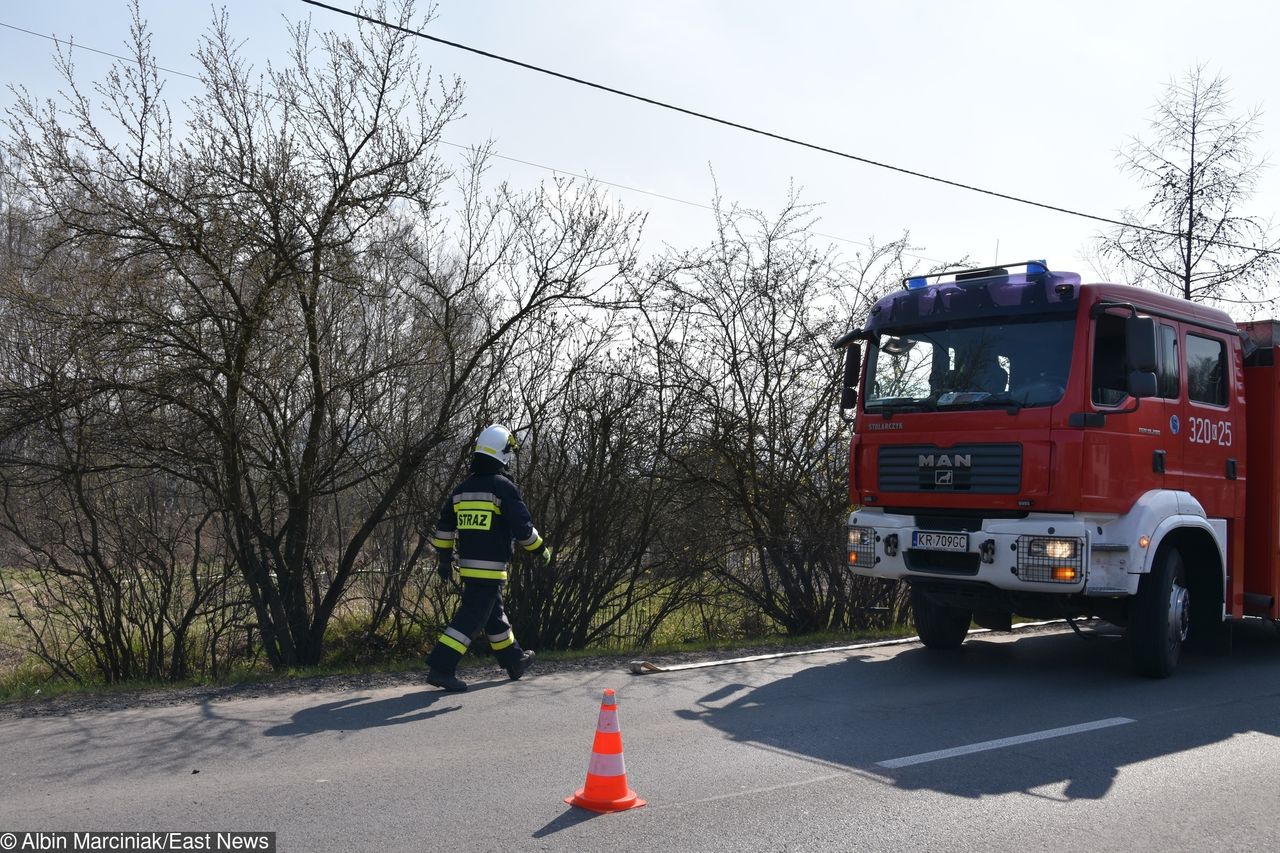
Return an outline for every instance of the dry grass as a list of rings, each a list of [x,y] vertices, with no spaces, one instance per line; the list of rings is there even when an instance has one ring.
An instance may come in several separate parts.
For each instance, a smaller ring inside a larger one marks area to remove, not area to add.
[[[25,664],[30,665],[31,657],[24,649],[25,643],[24,629],[15,617],[12,604],[6,600],[0,599],[0,683],[7,681]],[[23,576],[17,571],[10,569],[0,569],[6,573],[5,581],[8,588],[18,590],[20,595],[26,589]]]

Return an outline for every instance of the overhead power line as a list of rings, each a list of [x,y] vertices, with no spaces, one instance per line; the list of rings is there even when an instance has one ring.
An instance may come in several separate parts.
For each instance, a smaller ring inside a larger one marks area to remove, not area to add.
[[[1093,221],[1170,237],[1183,237],[1181,233],[1128,222],[1038,201],[935,176],[832,148],[651,98],[456,42],[357,12],[314,0],[301,0],[303,3],[440,44],[594,89],[707,121],[812,150],[960,189]],[[1219,240],[1206,240],[1200,242],[1264,254],[1280,254],[1280,251],[1237,244]]]
[[[4,22],[0,22],[0,26],[19,32],[45,39],[55,43],[87,51],[111,58],[129,62],[136,62],[133,58],[126,57],[69,40],[56,38],[57,37],[37,32]],[[157,69],[167,73],[196,80],[201,80],[198,76],[189,73],[166,68],[162,66],[156,65]]]
[[[716,117],[579,78],[475,48],[385,21],[313,0],[302,0],[304,3],[411,35],[617,95],[799,146],[954,187],[1103,223],[1116,225],[1162,236],[1181,237],[1180,233],[1104,217],[981,188],[873,160]],[[605,185],[708,210],[713,209],[708,205],[641,189],[491,152],[491,156],[560,174],[564,174]],[[136,62],[136,59],[23,28],[1,21],[0,26],[16,31],[126,62]],[[1207,244],[1266,254],[1280,254],[1280,251],[1216,240],[1200,240]],[[198,81],[203,79],[197,75],[157,65],[157,70]],[[820,237],[868,247],[866,242],[838,236],[818,233]],[[941,261],[912,253],[903,254],[936,263]],[[470,147],[441,140],[445,144],[461,148]]]
[[[565,175],[600,185],[607,186],[713,212],[715,208],[710,205],[635,187],[575,172],[489,151],[487,156],[561,175]],[[136,59],[85,45],[81,43],[37,32],[0,21],[0,26],[76,49],[84,50],[125,62],[136,63]],[[813,233],[817,237],[869,248],[874,248],[870,243],[850,238],[818,232]],[[169,68],[156,64],[155,68],[166,73],[202,82],[201,76]],[[944,264],[948,262],[910,252],[902,252],[906,256],[937,264]],[[469,151],[473,146],[442,140],[441,144]]]

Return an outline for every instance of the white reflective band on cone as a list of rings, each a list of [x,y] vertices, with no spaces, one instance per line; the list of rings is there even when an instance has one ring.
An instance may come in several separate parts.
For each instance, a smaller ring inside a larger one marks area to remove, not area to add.
[[[608,733],[620,732],[618,717],[616,708],[608,710],[601,710],[598,721],[597,731]]]
[[[624,759],[623,754],[604,754],[592,753],[588,769],[589,774],[600,776],[620,776],[625,775]]]

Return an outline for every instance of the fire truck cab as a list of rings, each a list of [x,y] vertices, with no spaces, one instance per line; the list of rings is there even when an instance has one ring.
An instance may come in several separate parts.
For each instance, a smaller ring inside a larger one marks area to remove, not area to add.
[[[1275,460],[1277,405],[1276,322],[1237,324],[1224,312],[1141,288],[1116,284],[1082,284],[1079,276],[1036,262],[960,271],[911,280],[873,305],[865,325],[835,342],[847,350],[841,405],[855,414],[849,466],[848,566],[856,574],[908,582],[919,637],[930,648],[957,648],[972,624],[1008,631],[1014,614],[1036,618],[1096,616],[1126,628],[1136,670],[1157,678],[1173,672],[1185,642],[1221,650],[1229,647],[1231,621],[1248,615],[1276,620],[1280,584],[1280,479]]]

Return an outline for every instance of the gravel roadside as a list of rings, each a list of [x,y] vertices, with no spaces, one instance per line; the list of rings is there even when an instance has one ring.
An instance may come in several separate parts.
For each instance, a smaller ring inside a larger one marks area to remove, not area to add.
[[[404,672],[327,675],[219,686],[167,687],[160,686],[146,689],[71,693],[48,698],[36,698],[0,703],[0,719],[82,715],[136,708],[159,707],[281,695],[368,690],[396,686],[425,686],[425,669]],[[850,639],[847,643],[829,640],[823,643],[787,645],[752,645],[719,650],[654,654],[605,655],[561,660],[538,659],[529,675],[582,671],[612,671],[629,673],[631,660],[644,660],[661,667],[760,655],[834,648],[863,641]],[[480,660],[460,672],[464,679],[482,680],[502,676],[501,670],[489,661]]]

